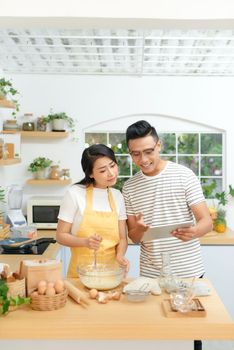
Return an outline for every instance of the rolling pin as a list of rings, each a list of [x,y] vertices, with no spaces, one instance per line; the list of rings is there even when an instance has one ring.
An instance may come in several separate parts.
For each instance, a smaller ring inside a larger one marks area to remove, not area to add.
[[[89,303],[89,301],[85,294],[76,287],[70,282],[66,280],[64,280],[64,284],[68,291],[68,295],[79,304],[83,306],[87,306]]]

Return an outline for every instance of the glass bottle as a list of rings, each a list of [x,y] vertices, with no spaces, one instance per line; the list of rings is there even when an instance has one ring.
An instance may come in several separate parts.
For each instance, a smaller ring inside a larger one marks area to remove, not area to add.
[[[7,160],[9,157],[9,155],[8,148],[6,143],[3,144],[3,149],[2,158],[3,160]]]
[[[160,272],[159,283],[161,288],[165,290],[166,290],[166,292],[170,293],[173,291],[177,290],[178,285],[176,276],[174,275],[173,274],[171,266],[171,257],[169,252],[162,252],[161,254],[162,262],[162,266]]]

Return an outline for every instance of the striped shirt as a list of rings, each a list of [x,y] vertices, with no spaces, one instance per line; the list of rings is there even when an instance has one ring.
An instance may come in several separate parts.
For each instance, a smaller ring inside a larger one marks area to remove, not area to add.
[[[127,215],[131,216],[142,212],[144,216],[144,222],[151,227],[177,224],[193,220],[194,218],[191,207],[205,200],[199,181],[193,172],[184,166],[168,161],[164,169],[158,175],[152,176],[146,176],[141,171],[125,182],[123,189]],[[196,276],[198,277],[204,274],[204,268],[201,256],[201,252],[199,239],[194,239],[187,242],[182,241],[174,237],[141,242],[140,269],[140,275],[148,277],[154,277],[159,276],[162,265],[161,252],[169,252],[171,257],[171,264],[172,272],[179,277],[184,278]]]

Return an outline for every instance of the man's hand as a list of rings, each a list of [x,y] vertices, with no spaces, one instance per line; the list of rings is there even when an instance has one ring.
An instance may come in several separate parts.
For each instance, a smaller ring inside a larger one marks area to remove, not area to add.
[[[136,230],[139,232],[143,233],[148,230],[149,226],[144,223],[144,217],[143,213],[139,213],[135,216],[136,220]]]
[[[191,226],[189,227],[179,228],[171,232],[172,236],[173,236],[183,241],[189,241],[195,238],[196,238],[197,231],[196,226]]]

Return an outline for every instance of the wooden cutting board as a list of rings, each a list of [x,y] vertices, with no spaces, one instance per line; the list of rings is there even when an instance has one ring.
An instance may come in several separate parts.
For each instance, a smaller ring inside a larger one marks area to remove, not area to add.
[[[206,311],[204,307],[198,298],[194,298],[195,304],[197,305],[197,309],[185,313],[175,310],[172,306],[170,299],[167,299],[163,300],[162,305],[166,317],[178,318],[191,317],[205,317],[206,315]]]

